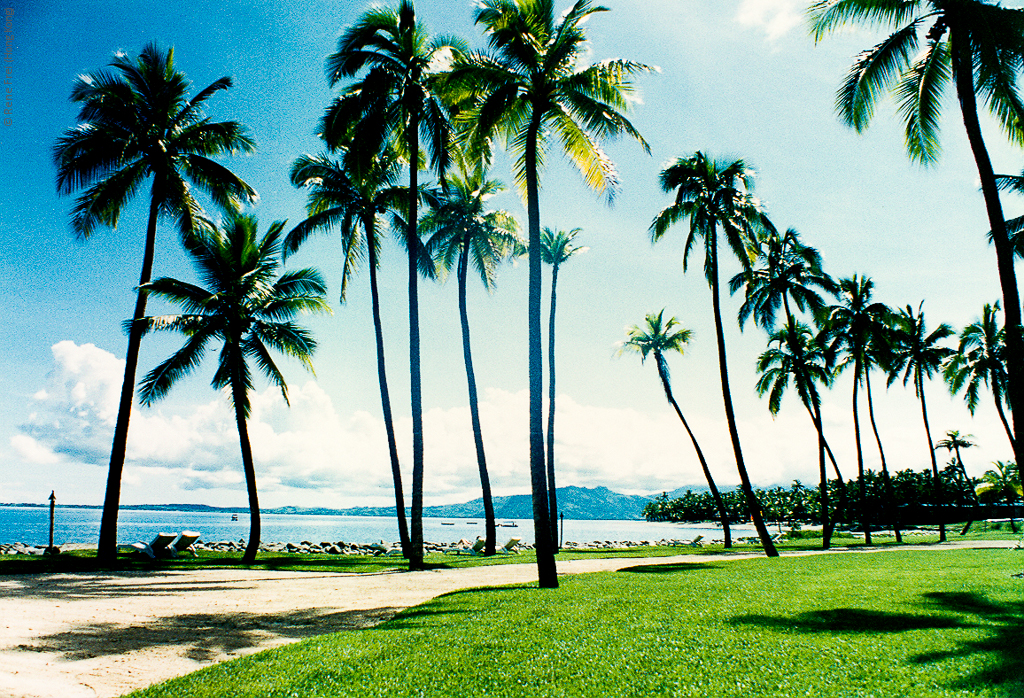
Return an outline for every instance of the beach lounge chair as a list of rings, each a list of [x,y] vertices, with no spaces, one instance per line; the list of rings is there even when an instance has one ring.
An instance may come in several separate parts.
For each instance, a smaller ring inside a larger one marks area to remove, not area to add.
[[[496,554],[519,554],[518,548],[521,538],[517,537],[513,537],[503,546],[496,550]]]
[[[702,547],[702,542],[704,537],[703,535],[699,535],[687,543],[690,547]]]
[[[197,556],[194,546],[195,542],[199,539],[200,533],[192,531],[182,531],[180,535],[171,543],[167,547],[171,557],[176,557],[186,552],[190,553],[193,557]]]
[[[461,554],[478,555],[482,555],[487,540],[478,537],[476,541],[470,546],[462,547],[458,546],[444,549],[445,553]]]
[[[151,543],[138,542],[127,545],[119,546],[119,548],[128,552],[134,552],[142,554],[152,559],[169,555],[168,546],[179,536],[175,533],[171,534],[160,532],[156,536]]]

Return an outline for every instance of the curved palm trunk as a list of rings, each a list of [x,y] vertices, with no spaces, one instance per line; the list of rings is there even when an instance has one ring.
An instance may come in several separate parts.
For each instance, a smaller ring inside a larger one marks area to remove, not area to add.
[[[381,394],[382,408],[386,431],[395,492],[398,528],[403,555],[407,558],[411,555],[411,546],[407,523],[401,472],[397,449],[391,405],[386,375],[384,343],[380,310],[377,276],[377,253],[373,219],[364,221],[369,253],[368,257],[370,272],[371,302],[375,332],[378,378]]]
[[[481,428],[477,388],[471,352],[470,331],[466,298],[468,269],[469,241],[468,236],[464,242],[458,270],[459,282],[459,303],[463,342],[464,361],[466,369],[471,418],[479,472],[481,482],[483,503],[485,516],[485,555],[494,555],[496,546],[496,529],[494,511]]]
[[[1024,455],[1018,447],[1017,417],[1024,414],[1024,340],[1021,335],[1021,306],[1014,265],[1014,253],[1010,242],[1000,201],[993,168],[982,135],[978,114],[969,36],[962,36],[954,17],[950,24],[950,39],[952,63],[962,117],[978,170],[997,259],[1000,284],[1004,303],[1005,318],[1006,364],[1008,373],[1007,390],[1013,423],[1011,443],[1020,474],[1024,474]],[[947,13],[955,13],[955,8],[948,8]]]
[[[1006,415],[1002,405],[1002,399],[999,391],[994,387],[999,384],[992,380],[993,390],[993,395],[996,409],[999,417],[1011,446],[1011,449],[1016,450],[1014,436]]]
[[[553,524],[550,517],[545,460],[543,425],[543,387],[542,383],[543,363],[541,337],[541,283],[540,220],[537,163],[538,132],[540,127],[539,110],[535,107],[527,133],[525,152],[525,165],[527,193],[529,274],[529,290],[528,313],[530,468],[539,586],[543,588],[558,588],[558,583],[552,534]]]
[[[556,376],[555,355],[555,322],[557,278],[559,265],[555,262],[552,266],[552,286],[550,303],[549,326],[548,336],[549,340],[548,362],[549,366],[549,389],[547,435],[547,480],[549,500],[549,515],[552,526],[552,544],[555,550],[559,550],[557,531],[558,512],[554,460],[554,435],[556,394],[555,381]]]
[[[672,393],[667,369],[663,355],[659,352],[654,352],[659,374],[666,396],[682,423],[694,447],[717,508],[724,534],[724,546],[727,550],[732,547],[731,534],[727,511],[722,497],[711,474],[703,453],[697,441]]]
[[[872,545],[869,509],[868,505],[864,466],[863,450],[861,438],[858,407],[858,391],[862,369],[861,363],[858,358],[855,362],[852,401],[852,410],[853,414],[858,475],[859,484],[860,510],[861,523],[866,545]]]
[[[902,536],[895,504],[893,487],[876,421],[873,408],[873,401],[870,383],[870,370],[865,370],[864,376],[869,412],[869,418],[878,449],[886,496],[886,508],[890,518],[890,524],[892,525],[897,543],[902,543]]]
[[[821,517],[823,541],[822,546],[825,550],[829,549],[831,540],[833,523],[830,517],[830,500],[828,488],[828,480],[825,459],[825,441],[823,433],[820,410],[816,405],[813,411],[805,404],[813,422],[818,436],[819,456],[819,492],[821,511]]]
[[[717,258],[717,235],[712,234],[704,243],[710,245],[711,261],[711,289],[723,399],[730,435],[742,488],[750,514],[767,557],[776,557],[778,553],[762,517],[760,504],[754,492],[744,463],[729,386],[725,342],[721,314]]]
[[[943,502],[943,489],[935,455],[932,438],[930,432],[930,427],[927,415],[926,404],[923,381],[923,378],[919,373],[915,378],[921,403],[924,425],[929,447],[929,451],[933,473],[934,483],[934,495],[937,506],[942,506]],[[939,523],[940,542],[946,542],[946,527],[944,523]]]
[[[105,563],[115,562],[117,553],[117,523],[119,510],[120,488],[126,453],[128,432],[139,352],[143,333],[141,324],[133,321],[129,334],[125,368],[110,458],[97,552],[97,558]],[[150,281],[155,253],[155,241],[159,199],[156,182],[154,182],[151,197],[151,202],[145,242],[142,268],[139,283],[140,287]],[[138,321],[145,316],[147,293],[140,288],[137,293],[137,298],[132,320]]]
[[[243,405],[245,398],[245,392],[237,367],[233,370],[232,383],[232,393],[244,472],[246,481],[250,514],[250,534],[240,564],[249,565],[254,563],[260,546],[261,530],[260,510],[258,502],[254,464]],[[241,357],[236,355],[235,362],[241,361]]]
[[[420,361],[420,334],[418,304],[418,250],[417,223],[418,175],[417,166],[419,154],[418,139],[418,114],[414,109],[409,124],[410,142],[410,180],[408,229],[408,276],[410,343],[410,380],[413,452],[411,523],[411,545],[409,558],[409,570],[423,570],[423,534],[422,523],[424,460],[421,368]]]

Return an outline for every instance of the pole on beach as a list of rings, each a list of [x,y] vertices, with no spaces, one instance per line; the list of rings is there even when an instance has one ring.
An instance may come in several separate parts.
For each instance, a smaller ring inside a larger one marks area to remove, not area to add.
[[[49,527],[49,545],[46,551],[49,554],[54,554],[58,552],[54,545],[54,530],[55,508],[55,492],[51,490],[51,494],[49,497],[50,506]]]
[[[564,536],[564,512],[560,512],[560,519],[561,527],[560,525],[559,544],[559,549],[563,548]]]

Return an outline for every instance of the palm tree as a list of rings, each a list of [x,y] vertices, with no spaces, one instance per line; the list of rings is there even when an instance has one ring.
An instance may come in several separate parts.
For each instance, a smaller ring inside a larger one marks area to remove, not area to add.
[[[344,303],[349,278],[365,255],[368,263],[372,310],[375,333],[378,378],[391,467],[395,491],[398,527],[403,553],[408,557],[411,553],[411,544],[407,523],[401,474],[387,378],[377,274],[381,241],[379,233],[379,219],[401,206],[405,196],[405,190],[397,184],[400,168],[396,154],[386,151],[367,162],[361,158],[347,158],[344,163],[322,154],[317,156],[303,155],[294,162],[290,175],[293,185],[308,189],[307,218],[288,233],[284,243],[284,256],[294,253],[311,234],[338,226],[341,232],[343,259],[340,302]],[[349,148],[341,146],[337,149],[345,156],[349,154]]]
[[[829,549],[832,529],[830,522],[828,482],[825,459],[825,440],[823,432],[820,405],[820,396],[816,384],[830,386],[834,376],[828,351],[824,345],[823,336],[816,337],[807,325],[790,318],[786,327],[773,332],[769,340],[769,348],[758,358],[757,369],[761,375],[755,387],[759,395],[769,394],[769,409],[773,416],[780,410],[782,398],[792,379],[798,394],[812,420],[818,437],[821,517],[823,529],[823,549]]]
[[[526,199],[528,223],[529,283],[528,323],[530,399],[530,464],[539,586],[549,588],[557,586],[546,474],[542,407],[541,278],[539,181],[549,140],[553,135],[591,188],[611,195],[617,184],[616,171],[597,139],[625,133],[638,140],[649,153],[646,142],[622,113],[628,106],[627,96],[633,91],[630,76],[650,69],[642,64],[617,59],[584,66],[587,46],[583,24],[590,16],[607,10],[588,0],[578,0],[567,12],[556,18],[552,0],[481,0],[475,13],[475,23],[484,27],[492,53],[468,53],[457,57],[443,87],[460,107],[459,121],[465,128],[465,139],[471,152],[480,152],[489,140],[498,135],[515,154],[514,176]]]
[[[904,387],[912,379],[916,396],[920,399],[923,419],[933,473],[936,504],[943,502],[942,486],[935,456],[927,413],[923,380],[938,372],[943,362],[954,351],[937,343],[955,334],[950,326],[944,323],[928,334],[926,329],[922,300],[916,315],[909,304],[894,317],[893,338],[894,344],[892,362],[888,368],[889,374],[888,385],[894,384],[902,370]],[[945,524],[940,524],[940,543],[946,540]]]
[[[133,317],[135,321],[145,316],[146,292],[141,288],[150,281],[156,243],[156,223],[161,216],[174,219],[182,235],[189,235],[203,210],[189,188],[193,185],[225,209],[235,209],[241,201],[255,202],[257,195],[250,186],[210,157],[227,153],[250,152],[256,147],[243,126],[235,121],[213,122],[203,114],[203,105],[212,95],[233,85],[230,77],[219,78],[189,100],[187,76],[175,68],[173,48],[163,51],[150,42],[135,60],[120,51],[110,63],[113,72],[100,71],[79,76],[73,86],[70,101],[81,104],[78,126],[65,132],[53,147],[59,193],[67,195],[84,188],[72,211],[71,228],[80,239],[88,239],[98,225],[116,228],[122,211],[144,182],[151,179],[148,220],[140,280]],[[111,452],[97,554],[100,559],[111,563],[116,556],[119,499],[142,328],[134,322],[129,333],[125,370]]]
[[[331,312],[324,298],[326,289],[319,272],[309,268],[277,275],[284,221],[275,222],[260,239],[257,232],[257,220],[253,215],[232,214],[221,228],[193,234],[185,243],[205,288],[164,276],[146,285],[148,293],[180,305],[186,314],[144,317],[137,323],[143,331],[166,330],[182,333],[188,338],[183,346],[145,376],[140,383],[140,401],[147,406],[165,396],[176,381],[192,372],[199,364],[211,342],[222,342],[212,386],[219,390],[229,388],[239,436],[250,510],[250,535],[241,563],[253,564],[260,544],[260,516],[253,459],[247,428],[250,411],[249,392],[254,388],[250,360],[280,390],[287,404],[288,396],[285,380],[270,354],[271,348],[299,360],[312,372],[310,359],[316,344],[309,332],[291,321],[300,312]]]
[[[995,249],[1006,317],[1007,391],[1013,416],[1024,415],[1024,343],[1021,336],[1021,306],[1014,268],[1014,254],[998,193],[998,183],[982,135],[976,98],[980,95],[1011,141],[1024,145],[1024,105],[1017,89],[1017,78],[1024,60],[1024,10],[1007,8],[981,0],[818,0],[809,10],[816,41],[851,20],[896,30],[875,47],[860,53],[837,94],[836,108],[846,123],[860,132],[867,127],[879,97],[888,89],[894,95],[905,123],[906,145],[911,158],[926,164],[934,162],[939,152],[939,118],[943,92],[952,79],[955,85],[960,111],[978,171]],[[1023,463],[1015,425],[1013,442],[1016,463]],[[923,35],[925,45],[914,59]]]
[[[682,353],[692,335],[691,330],[675,327],[679,324],[675,317],[663,320],[664,309],[656,315],[652,313],[645,315],[646,327],[635,325],[627,329],[628,339],[623,343],[620,351],[630,351],[640,354],[642,363],[646,360],[649,354],[653,354],[666,397],[681,421],[693,445],[719,514],[724,534],[724,548],[731,548],[731,536],[727,511],[722,497],[713,478],[703,453],[677,402],[672,393],[669,370],[664,353],[670,351]]]
[[[1000,326],[996,315],[1001,308],[998,300],[993,304],[985,304],[981,320],[966,326],[961,333],[958,349],[950,358],[943,369],[943,374],[952,394],[956,394],[966,387],[965,400],[973,417],[978,404],[979,392],[982,384],[987,385],[992,392],[997,412],[1012,447],[1014,442],[1013,434],[1003,408],[1006,399],[1007,369],[1004,359],[1005,351],[1005,329]]]
[[[420,133],[426,135],[433,166],[440,180],[447,166],[450,126],[445,102],[433,88],[432,63],[465,50],[460,41],[453,39],[431,39],[417,19],[413,0],[401,0],[396,7],[372,7],[339,37],[336,51],[327,58],[326,67],[331,86],[362,73],[362,78],[344,89],[328,108],[322,121],[324,140],[332,147],[348,142],[358,142],[362,155],[370,157],[389,147],[397,147],[409,166],[409,179],[405,242],[408,254],[408,271],[411,411],[413,430],[413,481],[412,485],[410,569],[423,569],[423,543],[422,520],[424,451],[418,286],[424,255],[417,230],[419,193],[418,172],[421,168]]]
[[[561,265],[575,255],[584,253],[590,248],[583,246],[574,246],[575,236],[582,232],[582,228],[575,228],[567,232],[562,230],[555,231],[546,226],[541,233],[541,258],[543,262],[552,266],[552,278],[548,334],[549,342],[548,354],[549,382],[546,467],[550,508],[550,519],[552,523],[553,545],[558,548],[557,526],[558,514],[554,460],[554,436],[556,391],[555,328],[556,296],[558,273]]]
[[[467,282],[470,264],[474,267],[488,292],[495,288],[497,266],[513,249],[519,234],[519,223],[505,210],[486,210],[486,201],[504,189],[500,182],[486,179],[483,167],[447,179],[447,192],[422,221],[423,230],[431,234],[426,246],[442,270],[449,270],[455,267],[459,286],[459,306],[471,418],[483,499],[486,532],[485,555],[494,555],[496,546],[496,533],[493,503],[482,434],[477,387],[472,358],[467,300]]]
[[[955,454],[955,463],[964,482],[969,485],[971,481],[967,473],[961,457],[961,449],[969,448],[977,445],[969,439],[975,438],[971,434],[961,435],[959,430],[947,430],[945,439],[939,440],[935,445],[935,449],[944,448],[951,454]],[[970,493],[974,500],[977,505],[977,498],[974,492],[973,487]]]
[[[1024,492],[1019,474],[1019,469],[1013,462],[993,461],[994,469],[989,469],[981,478],[982,482],[976,487],[976,493],[978,497],[991,501],[1005,500],[1011,505],[1010,512],[1011,529],[1016,533],[1016,525],[1014,519],[1014,505],[1019,498],[1024,497]]]
[[[661,172],[660,181],[664,192],[675,192],[675,201],[656,216],[650,227],[652,242],[660,240],[673,224],[688,218],[690,225],[684,248],[684,274],[687,269],[689,254],[698,240],[703,242],[705,253],[704,272],[711,291],[724,407],[742,489],[752,518],[766,554],[773,557],[778,554],[761,514],[761,507],[753,490],[744,462],[730,391],[720,302],[718,252],[720,226],[728,247],[744,266],[749,264],[749,248],[756,226],[763,224],[763,215],[757,202],[752,195],[753,175],[742,159],[729,163],[716,161],[699,151],[690,157],[678,159]]]
[[[870,417],[879,451],[887,501],[892,504],[892,486],[874,416],[870,390],[870,371],[878,362],[878,348],[883,346],[882,337],[886,329],[891,310],[882,303],[871,303],[874,282],[869,278],[856,274],[850,278],[841,279],[838,284],[840,303],[826,308],[824,324],[827,335],[830,339],[830,350],[845,355],[836,367],[838,373],[852,366],[853,370],[852,406],[861,506],[862,525],[864,530],[866,544],[871,544],[871,534],[868,522],[866,483],[863,450],[861,438],[858,404],[859,389],[862,382],[867,386]],[[898,524],[893,524],[898,541],[902,540]]]

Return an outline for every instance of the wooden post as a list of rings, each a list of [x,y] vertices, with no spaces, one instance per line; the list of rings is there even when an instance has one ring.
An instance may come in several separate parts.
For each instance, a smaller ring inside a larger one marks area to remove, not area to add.
[[[56,551],[54,545],[54,530],[55,508],[55,494],[53,490],[49,497],[50,507],[49,530],[49,545],[46,552],[53,555]]]

